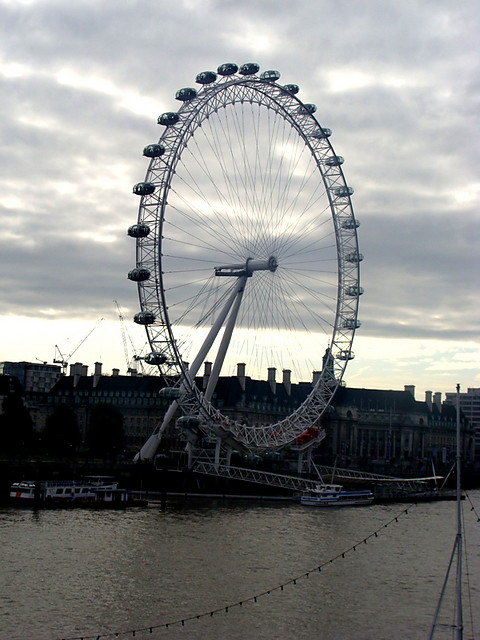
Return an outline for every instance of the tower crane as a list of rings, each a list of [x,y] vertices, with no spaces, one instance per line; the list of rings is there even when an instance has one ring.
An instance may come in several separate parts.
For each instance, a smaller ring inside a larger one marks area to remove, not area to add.
[[[125,319],[121,311],[119,304],[117,300],[113,300],[116,307],[121,326],[121,332],[127,369],[127,375],[130,375],[136,373],[136,369],[131,366],[131,360],[129,356],[129,352],[127,342],[127,335],[131,346],[135,353],[135,348],[131,339],[127,332],[125,325]],[[134,354],[132,360],[139,363],[143,372],[143,365],[141,362],[141,357]]]
[[[64,374],[68,366],[69,362],[72,357],[78,350],[97,327],[104,319],[102,316],[90,330],[82,339],[76,346],[68,356],[64,356],[57,345],[55,345],[55,354],[53,362],[61,365]]]

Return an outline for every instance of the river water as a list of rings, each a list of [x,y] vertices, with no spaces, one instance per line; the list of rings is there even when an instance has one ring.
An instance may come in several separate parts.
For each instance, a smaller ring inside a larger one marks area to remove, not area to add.
[[[0,510],[0,640],[50,640],[76,637],[229,640],[342,640],[414,640],[427,638],[454,541],[456,523],[454,502],[423,503],[416,506],[397,504],[350,508],[315,509],[287,502],[219,501],[171,501],[163,511],[158,505],[121,511],[60,510],[38,511],[11,509]],[[480,632],[480,524],[476,521],[480,508],[480,491],[473,491],[464,502],[466,548],[472,601],[464,597],[466,627],[470,630],[470,605]],[[450,638],[452,632],[438,631],[438,637]],[[446,620],[453,621],[448,606]],[[474,637],[467,630],[463,638]]]

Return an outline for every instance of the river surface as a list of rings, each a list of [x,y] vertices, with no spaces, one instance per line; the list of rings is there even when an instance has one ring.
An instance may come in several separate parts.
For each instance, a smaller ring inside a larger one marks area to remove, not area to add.
[[[414,640],[427,638],[455,539],[455,502],[424,503],[417,506],[399,504],[321,509],[283,502],[168,501],[164,511],[158,505],[121,511],[2,509],[0,513],[0,640],[48,640],[83,637],[218,640],[373,640]],[[480,509],[480,491],[472,491],[464,502],[465,536],[471,597],[464,595],[465,638],[471,638],[470,613],[472,608],[476,637],[480,637],[480,525],[476,520]],[[453,620],[449,601],[443,621]],[[439,631],[435,637],[451,638],[451,632]]]

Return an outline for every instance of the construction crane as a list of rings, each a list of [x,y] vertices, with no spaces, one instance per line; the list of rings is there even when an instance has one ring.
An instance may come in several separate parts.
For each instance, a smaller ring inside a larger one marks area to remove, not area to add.
[[[65,373],[71,358],[78,350],[97,327],[104,319],[102,316],[96,323],[93,327],[82,339],[76,346],[68,356],[64,356],[57,345],[55,345],[55,354],[53,362],[61,365],[64,374]]]
[[[117,300],[112,300],[116,306],[118,316],[120,321],[122,338],[126,363],[127,367],[127,375],[136,374],[137,370],[136,368],[131,366],[131,360],[129,356],[129,351],[127,343],[127,336],[131,347],[135,353],[135,348],[133,344],[132,340],[126,329],[125,324],[125,319],[122,313],[119,305]],[[132,361],[139,362],[141,368],[143,373],[143,365],[141,361],[143,359],[137,355],[133,355]]]

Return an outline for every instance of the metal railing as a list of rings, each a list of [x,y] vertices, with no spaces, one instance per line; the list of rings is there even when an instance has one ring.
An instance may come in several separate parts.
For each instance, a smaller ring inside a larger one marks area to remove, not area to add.
[[[341,483],[346,480],[368,483],[385,483],[393,485],[398,489],[407,490],[418,490],[425,487],[421,479],[412,479],[395,477],[325,466],[316,466],[321,477],[317,479],[312,479],[270,472],[248,468],[244,468],[197,460],[193,465],[192,470],[197,473],[238,480],[296,491],[308,491],[314,489],[319,483],[330,482]]]

